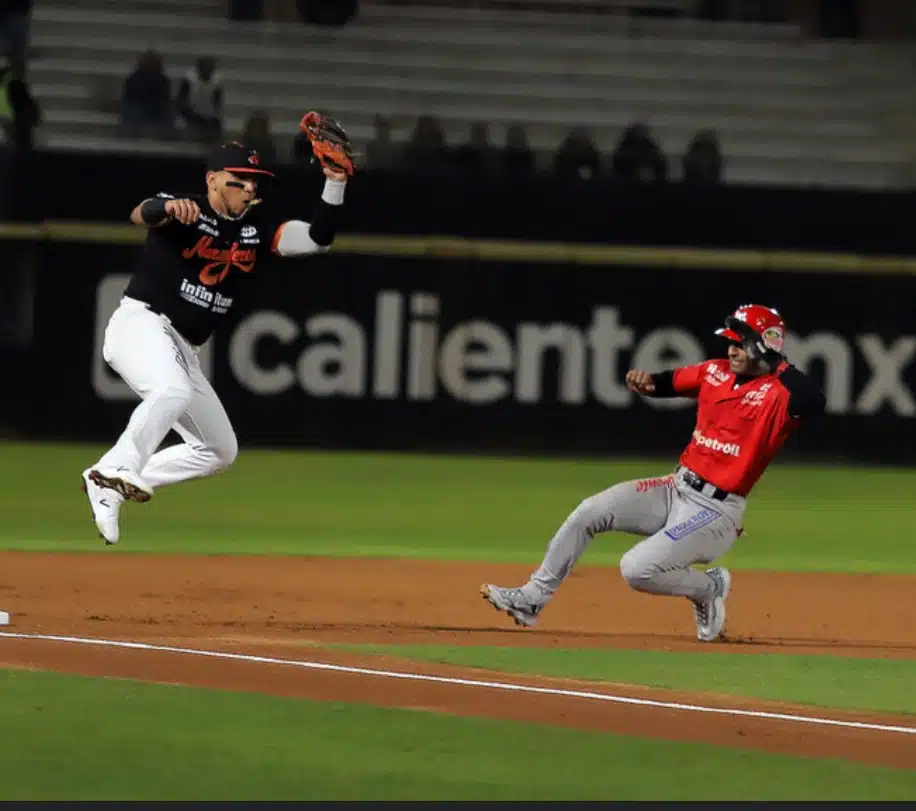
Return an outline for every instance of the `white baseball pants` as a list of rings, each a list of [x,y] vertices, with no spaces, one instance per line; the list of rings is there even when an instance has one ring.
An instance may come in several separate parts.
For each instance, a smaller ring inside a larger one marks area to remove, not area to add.
[[[232,464],[238,453],[237,439],[221,401],[199,366],[198,350],[173,328],[167,318],[152,312],[141,302],[124,297],[106,327],[102,352],[105,360],[141,399],[119,440],[98,462],[98,468],[127,467],[153,488],[214,474]],[[172,428],[185,441],[162,450],[157,450]]]

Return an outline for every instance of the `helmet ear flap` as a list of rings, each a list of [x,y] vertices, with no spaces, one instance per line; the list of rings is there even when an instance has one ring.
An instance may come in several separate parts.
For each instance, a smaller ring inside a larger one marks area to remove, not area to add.
[[[765,345],[769,348],[782,354],[785,340],[785,330],[778,326],[772,326],[767,328],[763,331],[761,336]]]

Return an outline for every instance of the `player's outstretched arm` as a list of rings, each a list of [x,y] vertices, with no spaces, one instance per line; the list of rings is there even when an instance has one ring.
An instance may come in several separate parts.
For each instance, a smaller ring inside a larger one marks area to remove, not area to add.
[[[627,373],[625,380],[626,384],[631,391],[646,396],[658,398],[681,397],[692,397],[698,395],[701,378],[702,366],[691,366],[652,374],[639,370],[632,370]]]
[[[166,224],[174,219],[184,224],[190,224],[197,221],[200,215],[199,205],[195,201],[188,199],[174,199],[161,196],[153,198],[148,198],[135,207],[130,216],[132,224],[150,227],[158,227]]]
[[[325,252],[329,250],[335,238],[339,219],[339,213],[344,201],[347,174],[325,167],[324,171],[326,178],[321,198],[310,222],[299,220],[289,220],[281,224],[274,237],[273,252],[283,257],[294,257]]]

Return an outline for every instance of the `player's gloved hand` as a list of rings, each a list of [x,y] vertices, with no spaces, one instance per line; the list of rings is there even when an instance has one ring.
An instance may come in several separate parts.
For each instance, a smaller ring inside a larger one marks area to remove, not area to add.
[[[352,176],[355,171],[354,152],[348,135],[342,126],[331,116],[312,111],[302,117],[299,126],[310,142],[315,160],[319,162],[325,170],[330,170],[344,178],[348,175]]]
[[[733,316],[729,316],[724,320],[727,327],[742,338],[742,347],[752,361],[766,368],[771,371],[776,369],[785,360],[785,356],[768,346],[763,337],[745,322]]]
[[[165,208],[167,214],[182,224],[191,224],[197,221],[200,215],[200,209],[198,205],[195,201],[188,199],[175,199],[167,201]]]

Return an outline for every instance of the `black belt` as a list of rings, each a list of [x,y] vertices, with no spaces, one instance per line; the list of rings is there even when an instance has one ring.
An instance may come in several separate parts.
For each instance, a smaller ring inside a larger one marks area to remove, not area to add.
[[[696,491],[701,492],[707,485],[713,488],[712,494],[705,493],[715,500],[722,501],[726,500],[731,493],[721,489],[700,477],[690,469],[681,467],[680,471],[683,480],[685,484]]]

